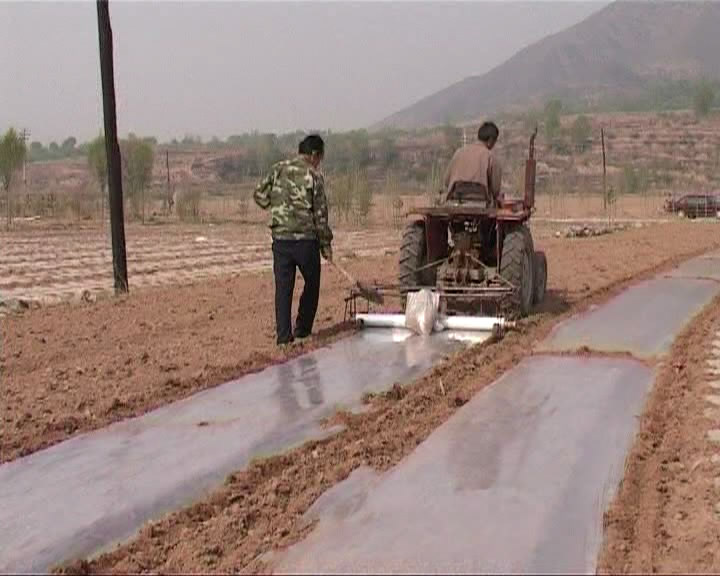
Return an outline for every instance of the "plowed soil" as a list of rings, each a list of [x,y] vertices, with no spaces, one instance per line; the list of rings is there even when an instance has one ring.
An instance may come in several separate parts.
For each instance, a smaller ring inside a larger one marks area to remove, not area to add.
[[[599,572],[608,574],[629,573],[719,573],[720,567],[720,445],[709,440],[706,432],[720,427],[720,409],[707,400],[707,396],[720,394],[710,383],[720,383],[720,376],[709,374],[707,360],[720,358],[720,348],[712,344],[720,339],[720,298],[716,298],[676,341],[668,360],[662,368],[648,402],[633,449],[627,460],[626,472],[618,496],[606,515],[606,540],[599,564]]]
[[[31,225],[11,232],[0,231],[0,299],[20,298],[31,302],[52,303],[78,298],[85,292],[93,296],[107,293],[112,287],[112,263],[108,229],[90,225],[64,226],[57,224],[52,227]],[[127,232],[127,262],[131,289],[165,285],[178,285],[230,274],[244,274],[271,269],[272,261],[268,229],[264,226],[244,223],[240,225],[129,225]],[[400,233],[390,227],[365,230],[345,231],[339,234],[333,250],[339,256],[373,257],[383,255],[385,248],[397,242]]]
[[[634,230],[597,238],[568,240],[549,238],[535,242],[547,252],[550,267],[549,294],[543,309],[497,343],[481,345],[460,353],[414,384],[368,400],[372,408],[368,413],[337,415],[346,427],[342,433],[254,464],[228,478],[225,486],[204,500],[145,527],[136,539],[89,563],[82,561],[68,567],[67,571],[116,572],[172,571],[193,572],[241,571],[250,572],[267,569],[268,551],[296,542],[309,528],[299,519],[317,497],[363,463],[383,470],[397,463],[472,396],[532,351],[532,347],[561,318],[609,295],[636,279],[695,254],[720,247],[720,238],[714,224],[677,223]],[[252,342],[246,335],[254,326],[263,339],[249,346],[268,361],[282,357],[272,351],[271,280],[268,276],[257,289],[253,305],[235,316],[245,329],[232,331],[230,324],[213,341],[207,331],[191,321],[220,305],[230,306],[227,300],[237,281],[230,280],[189,288],[184,298],[194,297],[195,311],[183,315],[185,323],[158,322],[163,335],[187,339],[190,330],[197,332],[183,350],[188,356],[187,376],[177,381],[188,383],[175,394],[178,398],[231,374],[237,365],[204,381],[193,378],[193,372],[205,363],[245,357],[249,352],[239,344]],[[138,413],[149,408],[165,376],[155,368],[133,388],[117,379],[109,390],[134,393],[140,398],[128,413]],[[137,358],[146,349],[153,366],[169,353],[175,358],[187,358],[161,345],[158,338],[145,338],[141,349],[132,338],[125,341]],[[99,303],[94,306],[126,306],[127,314],[118,314],[118,322],[127,322],[130,315],[155,314],[143,301],[151,296],[139,294],[125,304]],[[179,310],[178,290],[153,292],[152,303],[165,308],[171,300]],[[34,313],[12,320],[16,333],[32,326]],[[392,274],[392,257],[366,264],[376,272],[383,265],[385,274]],[[332,286],[324,287],[325,308],[335,298]],[[42,433],[16,439],[20,445],[43,437]],[[81,308],[66,307],[61,314],[82,316]],[[41,414],[30,401],[22,403],[25,411]],[[23,398],[17,385],[14,398]],[[223,338],[233,333],[232,344]],[[99,392],[87,396],[101,400]],[[174,396],[170,392],[162,401],[168,401]]]
[[[327,267],[322,272],[322,295],[313,337],[286,350],[275,347],[273,279],[271,273],[215,279],[192,285],[146,289],[126,297],[102,299],[94,303],[55,305],[4,318],[2,351],[2,433],[0,439],[0,460],[7,461],[59,442],[74,434],[102,427],[118,420],[137,415],[210,386],[214,386],[333,341],[352,327],[343,324],[346,283]],[[376,279],[392,271],[392,257],[349,262],[347,268],[362,278]],[[300,280],[296,287],[296,304],[303,284]]]

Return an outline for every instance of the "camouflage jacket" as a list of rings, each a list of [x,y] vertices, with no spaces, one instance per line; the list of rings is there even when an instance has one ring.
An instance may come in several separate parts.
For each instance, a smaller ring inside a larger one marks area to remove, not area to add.
[[[269,173],[257,186],[254,193],[254,200],[259,207],[270,210],[271,218],[270,228],[274,239],[317,239],[321,246],[330,246],[333,236],[328,220],[328,208],[324,188],[324,180],[321,174],[310,166],[301,156],[290,160],[283,161],[274,165]]]

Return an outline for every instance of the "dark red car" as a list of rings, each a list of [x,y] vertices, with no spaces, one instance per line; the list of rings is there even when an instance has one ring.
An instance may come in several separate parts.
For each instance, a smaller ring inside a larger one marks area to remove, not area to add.
[[[676,213],[681,216],[686,216],[689,218],[700,218],[720,217],[720,198],[717,194],[701,193],[693,193],[674,198],[668,198],[665,202],[664,208],[666,212]]]

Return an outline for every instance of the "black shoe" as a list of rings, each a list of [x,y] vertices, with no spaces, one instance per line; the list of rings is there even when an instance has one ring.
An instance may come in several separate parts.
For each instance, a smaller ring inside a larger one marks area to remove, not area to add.
[[[296,331],[294,335],[295,338],[300,339],[305,339],[311,336],[311,332],[301,331]]]

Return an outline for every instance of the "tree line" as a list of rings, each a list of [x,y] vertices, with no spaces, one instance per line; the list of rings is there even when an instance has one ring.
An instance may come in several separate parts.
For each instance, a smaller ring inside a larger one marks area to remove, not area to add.
[[[318,131],[326,141],[325,171],[331,176],[353,175],[351,181],[357,184],[368,177],[364,174],[371,167],[395,173],[408,180],[423,182],[437,173],[463,141],[461,129],[448,121],[443,126],[409,132],[390,130],[370,135],[365,129],[344,132]],[[276,162],[295,153],[297,144],[307,132],[299,131],[279,135],[254,131],[230,136],[223,140],[215,137],[205,141],[199,136],[190,135],[163,143],[152,137],[139,137],[131,133],[121,142],[122,170],[125,195],[135,216],[144,217],[144,196],[151,183],[156,149],[188,150],[200,147],[232,152],[219,158],[216,168],[221,181],[229,183],[260,177]],[[66,137],[61,143],[51,142],[47,145],[33,140],[28,147],[18,132],[10,127],[0,138],[0,183],[7,199],[9,225],[11,217],[10,190],[14,175],[25,162],[58,160],[71,157],[85,157],[104,199],[107,182],[107,168],[103,134],[90,141],[81,143],[73,136]],[[540,127],[548,145],[557,154],[585,153],[592,140],[592,126],[587,116],[571,102],[551,98],[542,108],[528,111],[525,115],[525,129],[530,130]],[[641,108],[660,110],[675,106],[692,107],[698,119],[707,116],[716,104],[719,91],[718,83],[703,79],[694,83],[686,80],[651,84]],[[399,140],[441,134],[440,144],[408,158],[402,156]],[[570,125],[563,126],[561,116],[575,113],[576,117]],[[626,103],[624,108],[633,108]]]

